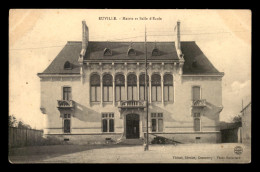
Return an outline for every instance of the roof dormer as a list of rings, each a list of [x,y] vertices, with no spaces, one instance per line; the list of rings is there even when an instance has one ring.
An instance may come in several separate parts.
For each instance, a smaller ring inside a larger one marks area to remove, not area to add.
[[[112,56],[112,50],[108,48],[105,48],[104,50],[104,54],[102,55],[107,56]]]
[[[155,41],[154,47],[152,51],[152,56],[159,56],[160,54],[160,52],[158,48],[157,47],[156,43]]]
[[[129,56],[136,56],[136,52],[133,47],[132,45],[132,41],[128,49],[127,54]]]
[[[64,64],[64,69],[67,70],[71,70],[72,68],[72,64],[68,61],[67,60]]]

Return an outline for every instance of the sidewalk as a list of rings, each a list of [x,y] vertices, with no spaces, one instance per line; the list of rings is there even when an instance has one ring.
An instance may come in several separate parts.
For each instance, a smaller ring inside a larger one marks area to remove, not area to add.
[[[54,146],[38,147],[38,154],[35,153],[29,157],[34,157],[33,161],[26,155],[18,155],[19,153],[10,157],[10,160],[15,163],[29,163],[27,162],[36,163],[200,163],[246,163],[250,162],[250,156],[251,152],[250,147],[237,143],[233,143],[227,144],[186,144],[174,146],[175,145],[150,145],[149,151],[144,151],[143,146],[123,146],[111,145],[107,146],[73,145],[60,145]],[[241,146],[243,149],[242,153],[239,155],[234,152],[234,148],[237,146]],[[43,154],[44,149],[49,150],[47,153]]]

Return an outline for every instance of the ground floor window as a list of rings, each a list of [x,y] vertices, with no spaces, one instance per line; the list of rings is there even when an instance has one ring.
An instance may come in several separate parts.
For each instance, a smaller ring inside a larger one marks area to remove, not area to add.
[[[163,132],[163,113],[151,113],[151,118],[152,128],[152,132]]]
[[[102,113],[102,132],[114,132],[114,113]]]
[[[71,114],[64,114],[63,125],[63,129],[64,133],[70,133],[71,131]]]
[[[194,131],[200,131],[201,129],[201,124],[200,113],[194,113]]]

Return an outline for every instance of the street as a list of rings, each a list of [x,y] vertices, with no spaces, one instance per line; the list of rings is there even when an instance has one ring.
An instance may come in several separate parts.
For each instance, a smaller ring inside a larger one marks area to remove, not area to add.
[[[42,146],[19,148],[14,149],[10,152],[9,161],[12,163],[249,163],[250,161],[251,153],[250,146],[237,143],[224,143],[220,144],[182,144],[174,146],[174,145],[149,145],[149,151],[144,151],[143,146],[119,145],[64,145]],[[235,151],[238,145],[240,152]]]

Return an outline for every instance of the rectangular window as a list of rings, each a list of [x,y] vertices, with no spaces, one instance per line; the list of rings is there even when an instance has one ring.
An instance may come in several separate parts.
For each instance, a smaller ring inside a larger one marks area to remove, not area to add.
[[[64,114],[63,121],[63,127],[64,133],[68,133],[72,132],[70,131],[71,125],[71,119],[70,121],[71,115],[69,114]]]
[[[145,86],[140,86],[139,88],[140,92],[139,90],[140,97],[140,100],[145,100]],[[148,95],[148,101],[149,99],[149,87],[147,87]]]
[[[128,86],[128,96],[127,100],[133,100],[133,93],[132,86]]]
[[[152,119],[152,132],[156,132],[157,125],[156,124],[156,119]]]
[[[174,101],[173,97],[174,99],[174,90],[173,86],[169,86],[169,101]]]
[[[156,101],[157,99],[157,93],[156,90],[157,92],[156,86],[152,86],[152,101]]]
[[[162,132],[163,130],[163,119],[158,119],[158,132]]]
[[[102,113],[102,132],[114,132],[114,113]]]
[[[100,93],[101,95],[100,91],[100,87],[98,86],[91,86],[91,94],[90,92],[91,96],[91,102],[100,102]]]
[[[111,102],[113,101],[113,87],[110,86],[108,90],[108,101]]]
[[[121,86],[121,100],[126,100],[126,98],[125,87],[123,86]]]
[[[196,131],[200,131],[200,118],[194,118],[194,130]]]
[[[133,86],[133,100],[137,100],[138,98],[137,91],[137,87],[135,86]]]
[[[162,96],[161,92],[162,94],[161,86],[157,86],[157,97],[156,101],[161,101],[162,97],[161,94]]]
[[[151,113],[152,130],[152,132],[163,132],[163,113]]]
[[[192,90],[193,98],[192,96],[193,100],[200,100],[201,97],[199,96],[201,95],[200,91],[200,87],[198,86],[194,86],[193,88],[192,86]]]
[[[120,86],[116,86],[116,101],[120,101],[121,99],[121,87]]]
[[[63,87],[63,100],[71,100],[71,87]]]
[[[173,86],[164,86],[164,100],[165,102],[169,101],[173,101]]]

